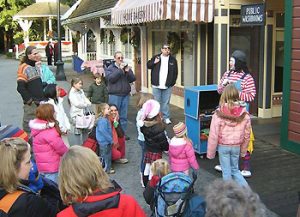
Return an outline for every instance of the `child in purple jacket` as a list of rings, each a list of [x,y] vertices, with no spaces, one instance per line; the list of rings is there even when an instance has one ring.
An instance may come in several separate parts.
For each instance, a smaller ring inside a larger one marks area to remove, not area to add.
[[[184,123],[180,122],[178,124],[173,127],[173,130],[175,135],[171,140],[169,146],[169,160],[172,173],[173,172],[184,172],[187,176],[189,173],[189,169],[192,168],[195,170],[199,170],[199,166],[195,156],[195,153],[193,148],[192,143],[187,137],[186,135],[187,131],[186,125]]]

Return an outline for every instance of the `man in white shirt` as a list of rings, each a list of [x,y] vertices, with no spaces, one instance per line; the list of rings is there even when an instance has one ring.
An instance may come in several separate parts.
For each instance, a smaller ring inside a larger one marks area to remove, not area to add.
[[[147,63],[147,68],[151,70],[151,81],[154,98],[160,103],[164,121],[167,124],[171,124],[169,109],[169,105],[170,99],[172,92],[172,88],[175,84],[177,79],[178,73],[178,69],[177,62],[176,58],[170,55],[170,46],[164,43],[161,49],[161,53],[153,56]]]

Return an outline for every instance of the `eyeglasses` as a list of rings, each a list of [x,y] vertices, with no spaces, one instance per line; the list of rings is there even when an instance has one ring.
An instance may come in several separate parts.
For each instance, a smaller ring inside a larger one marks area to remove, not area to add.
[[[124,57],[117,57],[117,59],[122,60],[120,59],[124,59]]]
[[[163,49],[170,49],[170,47],[163,47]]]

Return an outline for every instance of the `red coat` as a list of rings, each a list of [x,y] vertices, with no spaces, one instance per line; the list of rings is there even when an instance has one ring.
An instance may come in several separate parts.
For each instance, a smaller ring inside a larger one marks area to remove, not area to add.
[[[81,216],[100,217],[100,216],[111,217],[146,217],[146,215],[142,209],[133,197],[125,194],[121,194],[117,191],[115,192],[97,195],[89,196],[87,198],[84,202],[69,206],[69,207],[57,214],[57,217],[75,217],[79,216],[74,212],[80,212]],[[96,211],[101,209],[101,205],[105,207],[104,210]],[[107,208],[109,207],[117,207],[115,208]],[[106,201],[104,204],[104,200]]]

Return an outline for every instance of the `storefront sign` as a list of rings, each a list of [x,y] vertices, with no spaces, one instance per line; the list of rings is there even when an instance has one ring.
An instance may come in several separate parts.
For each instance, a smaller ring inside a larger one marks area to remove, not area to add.
[[[141,10],[137,12],[133,11],[135,12],[128,12],[123,15],[123,19],[124,19],[126,23],[137,23],[142,22],[145,18],[145,11]]]
[[[253,26],[254,25],[265,25],[265,4],[261,3],[263,4],[242,5],[241,8],[241,25]]]

